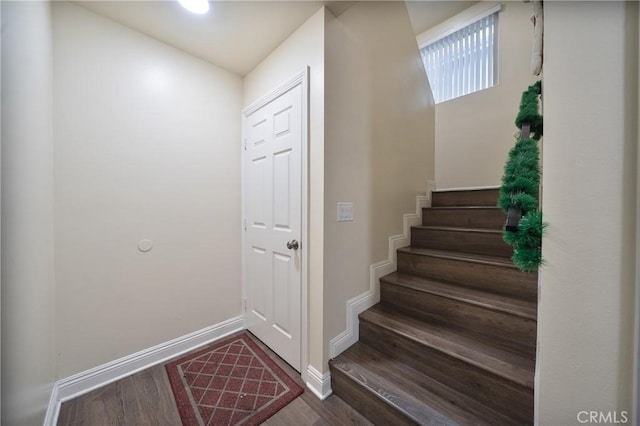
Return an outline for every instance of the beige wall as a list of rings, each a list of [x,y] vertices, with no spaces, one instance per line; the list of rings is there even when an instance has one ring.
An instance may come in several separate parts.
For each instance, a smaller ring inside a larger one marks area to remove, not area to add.
[[[2,425],[30,425],[42,424],[54,379],[54,324],[53,183],[52,94],[51,65],[51,19],[50,2],[7,2],[1,3],[2,13],[2,118],[2,213],[2,408]]]
[[[447,188],[489,186],[500,184],[503,171],[508,152],[515,142],[516,127],[513,123],[517,114],[521,95],[531,83],[537,80],[530,72],[530,60],[533,32],[531,21],[531,5],[520,2],[509,1],[503,3],[503,9],[499,16],[499,82],[497,86],[436,105],[436,162],[435,177],[437,188]]]
[[[428,181],[434,177],[434,105],[404,2],[366,2],[357,4],[327,22],[325,60],[325,155],[324,328],[324,335],[327,342],[346,328],[345,305],[347,300],[369,289],[369,269],[371,264],[388,259],[388,236],[402,233],[402,214],[415,212],[416,195],[425,193]],[[351,222],[336,222],[336,202],[353,202],[355,219]],[[323,359],[328,360],[327,347]]]
[[[241,314],[240,256],[240,132],[241,78],[90,12],[72,3],[53,3],[54,32],[55,213],[56,325],[57,376],[62,378],[217,323]],[[152,239],[153,249],[146,253],[138,251],[138,240]]]
[[[631,412],[632,402],[634,338],[635,235],[636,205],[638,90],[638,5],[616,2],[545,2],[545,66],[544,94],[545,128],[543,163],[543,203],[545,219],[549,224],[543,243],[543,255],[547,264],[541,269],[538,331],[538,358],[536,392],[537,419],[540,425],[579,424],[576,417],[580,410],[617,411],[619,420],[622,411]],[[607,30],[593,32],[595,27]]]
[[[324,134],[324,50],[325,15],[329,12],[323,7],[306,22],[244,78],[243,94],[243,106],[246,107],[298,74],[308,66],[310,72],[309,117],[309,227],[309,301],[309,363],[319,370],[322,364],[323,343],[322,338],[322,318],[323,252]]]
[[[337,18],[323,8],[303,25],[255,69],[245,77],[243,106],[247,106],[303,69],[310,65],[310,282],[309,302],[310,316],[309,363],[319,371],[325,371],[328,358],[328,341],[346,328],[345,305],[348,299],[369,289],[369,265],[387,258],[388,237],[402,232],[402,215],[415,210],[415,196],[425,191],[427,180],[433,179],[433,105],[405,6],[401,3],[371,3],[350,7]],[[336,204],[339,200],[354,202],[355,220],[350,223],[336,223]],[[384,32],[377,31],[381,25],[387,26]]]

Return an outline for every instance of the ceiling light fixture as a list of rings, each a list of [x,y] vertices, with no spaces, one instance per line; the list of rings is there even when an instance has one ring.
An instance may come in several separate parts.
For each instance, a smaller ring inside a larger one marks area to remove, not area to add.
[[[197,14],[205,14],[209,9],[209,4],[208,0],[178,0],[181,5],[186,9],[191,12]]]

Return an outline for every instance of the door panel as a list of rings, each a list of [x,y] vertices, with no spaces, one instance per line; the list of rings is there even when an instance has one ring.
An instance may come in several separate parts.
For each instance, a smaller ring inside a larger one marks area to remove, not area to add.
[[[247,288],[246,325],[253,333],[296,369],[300,371],[301,277],[301,251],[287,247],[287,243],[293,240],[300,242],[301,230],[301,157],[303,136],[302,84],[298,84],[245,117],[244,125],[245,143],[245,153],[244,157],[246,176],[245,213],[247,220],[245,266]]]

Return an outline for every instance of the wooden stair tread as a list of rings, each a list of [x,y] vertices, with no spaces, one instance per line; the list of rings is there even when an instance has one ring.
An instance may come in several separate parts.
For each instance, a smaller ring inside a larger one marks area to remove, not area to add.
[[[416,225],[411,228],[444,231],[448,231],[476,233],[495,234],[502,234],[502,229],[482,228],[471,228],[448,226],[443,226],[421,225]]]
[[[475,206],[441,206],[429,207],[425,207],[422,209],[441,210],[469,210],[473,211],[478,210],[502,210],[497,206],[483,206],[481,205]]]
[[[500,190],[500,186],[485,186],[487,187],[469,188],[461,188],[441,189],[437,189],[432,192],[435,193],[457,193],[461,194],[468,193],[491,192],[491,191],[495,192]]]
[[[357,343],[331,362],[333,367],[340,370],[381,399],[394,407],[412,420],[422,425],[487,425],[512,423],[509,419],[472,399],[374,349],[361,343]]]
[[[513,248],[503,241],[502,229],[494,227],[477,227],[472,224],[425,224],[411,227],[411,246],[418,248],[426,248],[438,250],[451,250],[460,252],[471,253],[509,258],[513,255]]]
[[[487,188],[468,190],[441,190],[432,192],[431,200],[432,206],[442,207],[449,206],[496,206],[499,195],[499,188]]]
[[[437,207],[422,207],[422,217],[421,224],[427,226],[440,226],[489,229],[503,229],[506,219],[506,215],[500,208],[493,206],[449,206]]]
[[[444,258],[454,260],[458,260],[476,263],[486,264],[517,269],[510,259],[502,257],[477,254],[453,251],[441,250],[413,247],[405,247],[397,250],[399,252],[418,255]]]
[[[370,322],[404,336],[415,341],[438,350],[452,357],[473,365],[491,373],[513,382],[532,389],[534,384],[534,375],[535,361],[480,341],[466,335],[460,330],[429,322],[421,321],[384,308],[379,304],[360,314],[360,320]]]
[[[498,186],[434,191],[431,195],[431,206],[422,208],[421,223],[411,227],[410,246],[396,250],[398,270],[380,279],[380,303],[359,314],[359,342],[330,362],[334,391],[339,395],[343,394],[375,424],[508,425],[534,424],[534,377],[536,361],[538,274],[521,272],[512,262],[513,248],[504,242],[502,236],[506,215],[497,205],[500,192]]]
[[[530,319],[537,320],[537,308],[536,303],[517,299],[506,296],[490,293],[450,283],[439,281],[416,275],[398,272],[394,272],[381,278],[381,281],[413,289],[418,291],[425,292],[494,310],[503,312]]]

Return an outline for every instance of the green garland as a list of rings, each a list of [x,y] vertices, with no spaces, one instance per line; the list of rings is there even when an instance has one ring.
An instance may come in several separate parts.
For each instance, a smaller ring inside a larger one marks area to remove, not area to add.
[[[543,118],[539,113],[538,97],[542,94],[542,84],[540,80],[529,87],[527,91],[523,92],[520,105],[520,109],[515,121],[516,126],[519,130],[524,123],[529,123],[531,127],[532,138],[536,140],[540,139],[543,133]]]
[[[538,196],[540,180],[539,150],[537,141],[541,138],[543,127],[543,118],[538,111],[538,99],[541,93],[541,82],[539,81],[529,87],[522,95],[519,112],[515,122],[516,126],[520,129],[524,123],[529,123],[531,131],[531,136],[527,138],[518,137],[515,146],[511,149],[505,168],[498,202],[498,206],[506,213],[512,208],[521,209],[522,215],[517,232],[504,231],[503,236],[504,241],[513,246],[514,252],[512,259],[514,263],[520,270],[530,272],[536,271],[542,263],[541,248],[542,234],[546,225],[542,219],[542,213],[538,208]]]

